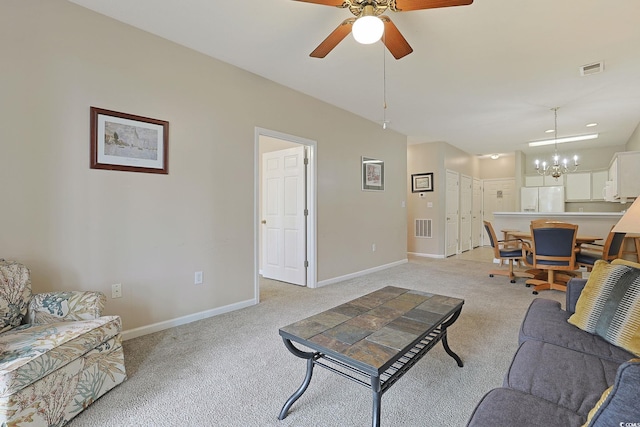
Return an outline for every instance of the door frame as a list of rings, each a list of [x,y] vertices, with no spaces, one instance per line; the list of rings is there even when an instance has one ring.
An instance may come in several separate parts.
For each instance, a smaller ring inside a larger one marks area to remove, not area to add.
[[[444,253],[444,257],[446,258],[460,253],[460,243],[459,245],[460,230],[460,173],[453,170],[446,169],[445,174],[445,203],[444,216],[445,230]],[[457,215],[456,224],[456,249],[454,253],[448,254],[448,245],[450,237],[448,223],[449,225],[449,220],[447,219],[449,198],[449,184],[448,180],[450,175],[455,175],[457,179],[456,195],[454,199],[456,203],[456,217]]]
[[[259,303],[259,254],[261,241],[260,234],[261,230],[260,223],[260,208],[259,204],[260,198],[260,164],[261,160],[259,155],[260,137],[265,136],[303,145],[307,148],[308,161],[306,187],[308,216],[307,217],[306,248],[308,264],[307,273],[307,287],[312,288],[317,287],[317,209],[317,145],[316,141],[255,126],[254,139],[254,298]]]

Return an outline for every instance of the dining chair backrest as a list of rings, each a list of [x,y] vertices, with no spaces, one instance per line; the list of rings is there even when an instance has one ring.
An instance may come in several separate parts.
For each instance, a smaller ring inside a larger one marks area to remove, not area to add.
[[[487,221],[483,221],[484,226],[487,233],[489,237],[491,246],[494,250],[494,254],[495,258],[500,258],[500,254],[498,242],[495,232],[491,223]]]
[[[533,261],[534,268],[541,268],[559,270],[576,270],[576,265],[575,256],[576,240],[578,225],[552,221],[532,221],[531,226]]]
[[[626,233],[615,232],[611,231],[607,237],[604,244],[603,250],[603,254],[602,259],[609,261],[619,258],[619,256]]]

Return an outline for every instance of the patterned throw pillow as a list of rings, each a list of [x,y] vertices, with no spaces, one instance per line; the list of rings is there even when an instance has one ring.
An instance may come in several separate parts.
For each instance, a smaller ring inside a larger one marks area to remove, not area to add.
[[[640,380],[640,359],[632,359],[620,365],[617,371],[614,385],[606,389],[599,400],[588,414],[586,422],[582,427],[597,427],[626,426],[639,425],[634,420],[640,419],[640,408],[637,404],[640,395],[640,391],[637,385]]]
[[[611,386],[605,390],[598,401],[593,408],[589,411],[586,423],[581,427],[587,427],[590,423],[596,413],[602,406],[610,394],[613,389],[613,386]]]
[[[610,343],[623,348],[635,354],[640,356],[640,268],[636,268],[637,264],[615,261],[610,264],[605,261],[599,260],[595,264],[590,276],[576,304],[575,313],[567,320],[572,324],[588,332],[598,335]]]
[[[4,332],[20,325],[21,322],[27,311],[28,304],[31,298],[31,283],[29,270],[23,265],[16,262],[7,261],[0,259],[0,333]]]

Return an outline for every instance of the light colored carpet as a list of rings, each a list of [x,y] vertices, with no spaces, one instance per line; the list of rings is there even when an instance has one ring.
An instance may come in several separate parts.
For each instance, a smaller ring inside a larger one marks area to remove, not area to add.
[[[450,346],[465,362],[461,369],[439,344],[382,396],[382,426],[464,426],[476,404],[487,391],[500,385],[516,349],[519,326],[529,304],[535,297],[520,278],[516,284],[501,276],[489,278],[487,272],[494,267],[491,263],[454,258],[442,260],[418,260],[376,273],[317,289],[311,289],[265,280],[261,285],[261,301],[259,305],[130,340],[124,343],[128,380],[104,396],[73,420],[69,426],[279,426],[366,426],[371,424],[372,399],[370,390],[321,368],[316,368],[309,389],[292,407],[286,420],[278,421],[277,417],[284,402],[299,386],[304,376],[306,362],[293,356],[284,346],[277,330],[281,327],[388,285],[447,295],[466,299],[461,316],[448,332]],[[557,291],[544,291],[538,296],[564,302],[565,294]]]

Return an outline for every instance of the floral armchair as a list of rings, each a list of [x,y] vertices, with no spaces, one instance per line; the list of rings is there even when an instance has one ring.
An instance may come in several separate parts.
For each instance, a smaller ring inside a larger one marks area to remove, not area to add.
[[[29,270],[19,263],[0,260],[0,426],[62,426],[105,393],[126,379],[123,350],[121,343],[121,321],[119,316],[100,316],[106,300],[104,294],[97,292],[56,292],[32,295]]]

